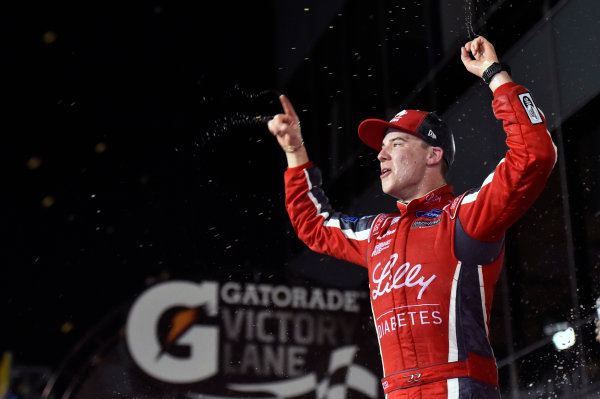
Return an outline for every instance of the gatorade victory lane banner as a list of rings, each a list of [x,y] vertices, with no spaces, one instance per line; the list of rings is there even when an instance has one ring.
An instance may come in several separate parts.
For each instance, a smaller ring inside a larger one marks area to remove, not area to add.
[[[83,379],[71,392],[71,398],[221,398],[382,398],[383,393],[380,387],[381,365],[368,297],[368,290],[345,290],[331,288],[266,284],[233,281],[219,282],[167,281],[150,287],[138,297],[128,310],[124,328],[110,350],[105,349]]]

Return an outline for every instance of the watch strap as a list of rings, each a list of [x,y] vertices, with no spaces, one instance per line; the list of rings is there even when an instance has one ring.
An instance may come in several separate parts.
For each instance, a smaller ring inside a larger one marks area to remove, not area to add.
[[[511,72],[511,69],[509,65],[505,63],[501,63],[495,62],[492,64],[483,72],[482,77],[483,80],[486,85],[489,85],[493,77],[498,73],[502,71],[506,71],[510,76]]]

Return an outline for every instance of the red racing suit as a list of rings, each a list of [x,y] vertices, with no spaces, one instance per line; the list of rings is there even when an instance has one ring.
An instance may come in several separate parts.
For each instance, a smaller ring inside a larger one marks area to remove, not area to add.
[[[408,203],[398,202],[398,213],[359,217],[349,217],[332,209],[322,189],[320,171],[310,163],[288,169],[285,174],[286,194],[286,207],[297,235],[312,249],[368,268],[371,304],[384,368],[383,390],[391,398],[498,398],[497,368],[488,337],[488,328],[494,288],[501,270],[505,232],[532,204],[541,192],[556,161],[556,149],[546,128],[545,121],[526,89],[513,83],[507,83],[495,90],[493,108],[496,118],[502,120],[509,149],[505,157],[479,188],[455,197],[451,186],[446,185]]]

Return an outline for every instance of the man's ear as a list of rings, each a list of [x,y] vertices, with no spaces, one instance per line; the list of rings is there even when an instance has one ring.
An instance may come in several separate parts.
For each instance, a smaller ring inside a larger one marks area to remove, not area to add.
[[[431,146],[430,149],[429,155],[427,161],[427,165],[430,166],[434,166],[440,163],[440,162],[444,162],[443,155],[443,149],[439,147],[435,147]]]

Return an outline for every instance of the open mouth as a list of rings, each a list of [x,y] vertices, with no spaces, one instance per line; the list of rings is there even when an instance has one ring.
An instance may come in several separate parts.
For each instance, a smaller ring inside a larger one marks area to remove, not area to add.
[[[385,177],[391,173],[391,169],[387,168],[383,168],[381,171],[380,178],[384,178]]]

